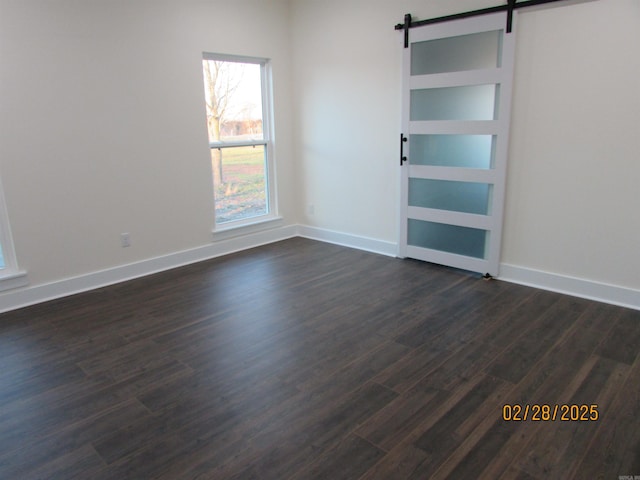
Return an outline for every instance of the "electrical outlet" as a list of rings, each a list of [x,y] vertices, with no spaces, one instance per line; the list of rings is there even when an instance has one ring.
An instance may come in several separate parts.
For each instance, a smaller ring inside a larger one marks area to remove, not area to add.
[[[123,248],[128,247],[131,245],[130,237],[130,233],[126,232],[125,233],[121,233],[121,245]]]

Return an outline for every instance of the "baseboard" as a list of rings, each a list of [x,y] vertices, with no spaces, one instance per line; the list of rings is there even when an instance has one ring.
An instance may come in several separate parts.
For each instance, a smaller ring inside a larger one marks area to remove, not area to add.
[[[298,235],[302,237],[325,242],[348,247],[388,256],[397,257],[397,243],[384,241],[367,237],[349,234],[310,226],[304,225],[298,225]]]
[[[0,296],[0,313],[107,286],[221,256],[297,236],[297,225],[269,229],[241,236],[218,241],[211,244],[193,249],[178,252],[129,264],[115,267],[53,282],[4,292]]]
[[[21,288],[0,293],[0,313],[95,289],[225,255],[298,236],[393,257],[397,256],[397,243],[304,225],[282,226],[214,242],[209,245],[66,279],[46,284]],[[501,263],[500,280],[640,310],[640,291],[614,285]]]
[[[640,310],[640,291],[619,286],[553,273],[536,270],[507,264],[501,264],[499,279],[504,281],[556,292],[629,308]]]

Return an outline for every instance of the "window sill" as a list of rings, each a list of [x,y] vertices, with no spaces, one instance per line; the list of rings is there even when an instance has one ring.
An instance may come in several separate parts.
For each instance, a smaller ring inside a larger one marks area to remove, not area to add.
[[[0,273],[0,292],[8,290],[25,286],[29,284],[26,272],[7,272],[5,273]]]
[[[212,233],[214,242],[217,241],[221,241],[249,234],[256,233],[282,226],[283,222],[283,218],[278,216],[270,216],[256,219],[250,223],[245,223],[226,226],[222,226],[216,227]]]

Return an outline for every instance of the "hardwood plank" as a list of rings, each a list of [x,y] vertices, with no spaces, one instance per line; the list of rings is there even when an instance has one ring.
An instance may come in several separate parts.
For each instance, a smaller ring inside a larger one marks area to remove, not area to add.
[[[638,326],[640,323],[640,311],[635,311],[628,309],[624,309],[618,316],[617,322],[610,332],[604,339],[596,353],[604,357],[631,365],[637,358],[640,353],[640,330]]]
[[[570,478],[606,478],[610,477],[614,478],[620,475],[637,475],[628,469],[637,467],[640,450],[636,447],[640,446],[640,388],[640,359],[636,359],[624,384],[609,407],[603,412],[598,428],[581,460],[570,473]]]
[[[119,393],[106,390],[93,391],[89,389],[84,395],[65,400],[55,405],[43,404],[36,410],[23,411],[21,415],[10,414],[4,413],[0,414],[0,424],[3,433],[0,437],[0,444],[11,445],[25,445],[32,439],[51,434],[68,425],[91,418],[93,416],[98,415],[125,402],[127,398]]]
[[[339,391],[349,391],[355,385],[360,385],[366,383],[374,377],[382,370],[404,358],[411,349],[392,341],[386,341],[377,348],[371,349],[335,371],[325,365],[315,371],[315,375],[311,375],[304,381],[298,384],[297,388],[303,391],[321,390],[326,391],[331,389]]]
[[[470,379],[482,376],[485,368],[494,360],[501,349],[482,342],[471,341],[465,344],[461,344],[458,349],[453,351],[443,362],[423,376],[418,383],[419,385],[436,389],[452,391]]]
[[[431,478],[441,467],[443,462],[465,443],[465,438],[458,435],[456,431],[461,424],[468,420],[469,412],[475,412],[487,403],[497,408],[498,401],[511,386],[502,380],[490,376],[486,376],[449,411],[429,429],[425,431],[415,440],[414,445],[423,450],[429,455],[428,459],[416,467],[408,478],[412,479]],[[479,422],[482,430],[486,427],[486,422],[481,422],[481,418],[477,417],[475,422]]]
[[[512,388],[510,384],[504,383],[491,394],[477,409],[455,428],[452,436],[461,440],[458,445],[445,460],[439,463],[434,473],[429,476],[434,479],[447,478],[466,478],[470,473],[475,476],[484,469],[482,464],[488,459],[493,457],[487,452],[492,452],[494,445],[503,443],[503,438],[508,437],[514,432],[508,428],[501,428],[500,420],[496,415],[496,411],[500,411],[507,393]],[[475,452],[475,456],[468,453]]]
[[[554,307],[561,297],[550,292],[533,290],[512,307],[496,312],[492,306],[477,312],[480,316],[491,316],[498,317],[495,325],[482,331],[472,331],[473,337],[499,347],[506,348],[528,334],[529,329],[536,328],[536,321],[531,321],[543,316]],[[506,293],[501,296],[511,296]]]
[[[305,465],[302,469],[292,475],[290,479],[320,480],[329,479],[342,480],[357,479],[380,459],[385,454],[368,442],[354,435],[350,435],[345,439],[341,441],[309,465]]]
[[[510,386],[503,381],[486,375],[475,387],[448,411],[446,416],[444,416],[430,428],[422,433],[422,435],[415,441],[415,445],[433,456],[438,455],[442,456],[451,450],[453,446],[460,443],[460,437],[456,433],[457,428],[466,420],[470,412],[476,411],[488,399],[493,395],[502,391]]]
[[[425,451],[409,444],[402,448],[388,454],[365,473],[359,480],[371,480],[408,479],[418,467],[429,460],[429,456]]]
[[[260,456],[255,450],[267,452],[274,451],[268,455],[279,456],[284,449],[290,452],[285,458],[294,461],[300,448],[314,439],[311,431],[337,411],[339,415],[355,403],[365,407],[381,394],[385,396],[389,394],[388,390],[371,385],[373,389],[366,388],[345,396],[338,395],[334,392],[319,391],[292,395],[289,391],[287,399],[277,398],[255,411],[237,404],[235,410],[247,413],[243,416],[223,414],[217,417],[196,412],[195,419],[197,423],[184,429],[185,435],[192,439],[197,438],[198,446],[181,462],[177,462],[174,468],[167,471],[163,477],[168,479],[183,476],[199,476],[217,478],[222,475],[218,470],[225,461],[241,452],[250,455]],[[317,446],[312,448],[314,454],[302,455],[299,461],[313,457],[319,452]],[[258,394],[254,398],[255,404],[268,396]],[[175,421],[176,417],[175,412],[166,412]],[[371,393],[372,398],[367,398],[367,392]],[[210,473],[214,470],[218,471],[215,475]],[[194,411],[192,407],[184,411]],[[363,412],[353,412],[359,415]],[[230,475],[240,475],[236,472]],[[292,469],[298,468],[293,464]]]
[[[368,421],[358,432],[374,440],[376,445],[387,445],[388,453],[363,478],[369,479],[396,478],[426,478],[436,470],[442,459],[449,452],[443,449],[435,454],[417,445],[417,440],[422,439],[426,444],[430,438],[424,433],[431,431],[447,435],[445,423],[450,422],[449,427],[457,422],[465,422],[461,415],[453,418],[450,413],[453,408],[462,413],[466,405],[475,402],[487,392],[487,386],[507,383],[500,380],[479,376],[463,385],[454,392],[440,392],[430,397],[424,408],[405,409],[407,402],[406,396],[400,397]],[[450,438],[449,449],[456,443],[456,438]],[[409,416],[406,411],[412,411]],[[389,431],[391,435],[384,435]],[[413,390],[414,396],[417,390]],[[402,431],[402,436],[398,435]]]
[[[515,342],[501,355],[497,357],[495,361],[488,371],[493,375],[515,383],[521,380],[552,345],[558,341],[570,326],[583,312],[587,306],[587,302],[573,298],[567,297],[558,300],[553,310],[547,310],[547,313],[541,316],[539,321],[534,324]]]
[[[468,437],[438,466],[438,470],[433,475],[433,479],[448,478],[476,478],[491,462],[503,448],[506,443],[519,431],[526,430],[530,425],[520,426],[513,423],[503,421],[496,414],[499,407],[495,406],[493,414],[484,417],[477,430]]]
[[[271,429],[253,437],[250,442],[234,460],[214,470],[208,478],[283,478],[298,471],[308,460],[329,448],[341,436],[350,432],[365,419],[374,414],[395,398],[398,395],[383,387],[370,383],[362,387],[334,406],[325,407],[312,417],[304,417],[296,424],[279,425],[275,432]]]
[[[390,366],[377,375],[373,380],[399,393],[404,394],[410,389],[432,370],[436,368],[444,362],[453,352],[449,351],[437,346],[425,345],[421,347],[413,350],[393,365]]]
[[[597,357],[592,354],[602,338],[602,333],[608,331],[611,325],[608,308],[601,308],[596,304],[592,304],[569,329],[564,336],[552,347],[507,396],[505,404],[513,405],[569,403],[570,399],[580,387],[597,361]],[[476,476],[482,479],[495,479],[503,475],[512,462],[518,462],[525,454],[525,449],[539,445],[544,446],[550,432],[543,422],[511,422],[510,428],[515,428],[514,433],[501,445],[497,443],[493,458],[485,452],[482,455],[486,469]],[[540,436],[537,442],[530,441],[540,429],[547,433]],[[471,452],[470,455],[478,455],[478,452]]]
[[[44,464],[37,470],[28,474],[22,478],[26,480],[82,480],[88,478],[96,478],[100,473],[104,471],[104,465],[90,445],[85,445],[68,454],[56,458],[51,461]]]
[[[533,477],[527,473],[516,469],[516,468],[512,467],[502,476],[501,476],[499,480],[538,480]]]
[[[49,471],[51,467],[50,463],[60,458],[65,459],[73,458],[74,454],[85,446],[90,445],[106,436],[121,425],[127,425],[149,415],[148,411],[136,400],[131,400],[103,413],[80,422],[72,424],[54,433],[39,439],[33,438],[22,448],[4,447],[0,456],[0,470],[3,478],[27,478],[33,474],[37,476],[39,471],[44,472]],[[88,455],[99,458],[94,449]],[[100,460],[101,465],[105,464]]]
[[[73,362],[64,357],[59,357],[57,362],[53,359],[47,362],[43,362],[25,369],[0,374],[0,403],[5,405],[17,400],[23,400],[26,398],[37,395],[60,386],[85,378],[85,373]]]
[[[364,356],[371,357],[372,352],[384,347],[390,350],[395,350],[400,358],[407,353],[409,349],[379,335],[365,335],[361,337],[356,335],[355,338],[349,336],[339,340],[334,336],[327,337],[321,336],[317,337],[311,336],[318,341],[334,347],[329,349],[323,348],[315,361],[301,362],[296,362],[277,377],[286,384],[301,388],[305,385],[319,384],[324,381],[330,383],[332,375],[343,370],[352,363],[360,359],[360,364]],[[389,366],[380,358],[374,371],[376,374],[382,369]]]
[[[122,346],[103,352],[94,354],[91,358],[77,362],[78,366],[88,375],[104,375],[117,382],[139,374],[145,371],[175,363],[174,359],[160,346],[151,340],[139,341],[141,342],[128,343]]]
[[[33,443],[35,439],[54,434],[69,425],[91,420],[94,416],[100,416],[127,403],[137,395],[157,385],[188,373],[184,366],[177,364],[172,364],[147,371],[115,384],[104,378],[89,378],[80,383],[72,383],[10,405],[0,413],[0,434],[0,445],[8,449],[17,449]]]
[[[398,445],[416,429],[416,425],[423,423],[433,416],[436,411],[452,397],[452,393],[429,388],[423,389],[415,388],[406,394],[399,397],[363,423],[355,432],[357,434],[383,450],[388,452]]]
[[[172,464],[177,459],[184,455],[192,448],[194,444],[177,435],[166,434],[158,437],[152,441],[144,444],[141,448],[134,453],[109,466],[102,473],[102,478],[119,479],[139,479],[156,478]]]
[[[582,452],[586,449],[589,439],[593,437],[599,426],[598,422],[559,421],[544,425],[530,442],[532,446],[526,455],[516,463],[520,470],[525,471],[536,477],[557,478],[566,477],[571,466],[577,459],[576,452]],[[597,405],[600,415],[606,415],[606,410],[610,408],[611,397],[606,400],[599,395],[608,382],[615,383],[620,389],[622,380],[626,378],[629,368],[607,359],[599,358],[580,387],[567,403],[571,405]]]

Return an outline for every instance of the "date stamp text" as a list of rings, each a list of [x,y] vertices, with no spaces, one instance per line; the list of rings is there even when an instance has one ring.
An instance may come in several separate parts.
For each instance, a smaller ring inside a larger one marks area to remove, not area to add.
[[[551,405],[547,404],[505,404],[502,409],[502,417],[504,421],[588,421],[598,421],[600,417],[597,404],[555,404]]]

